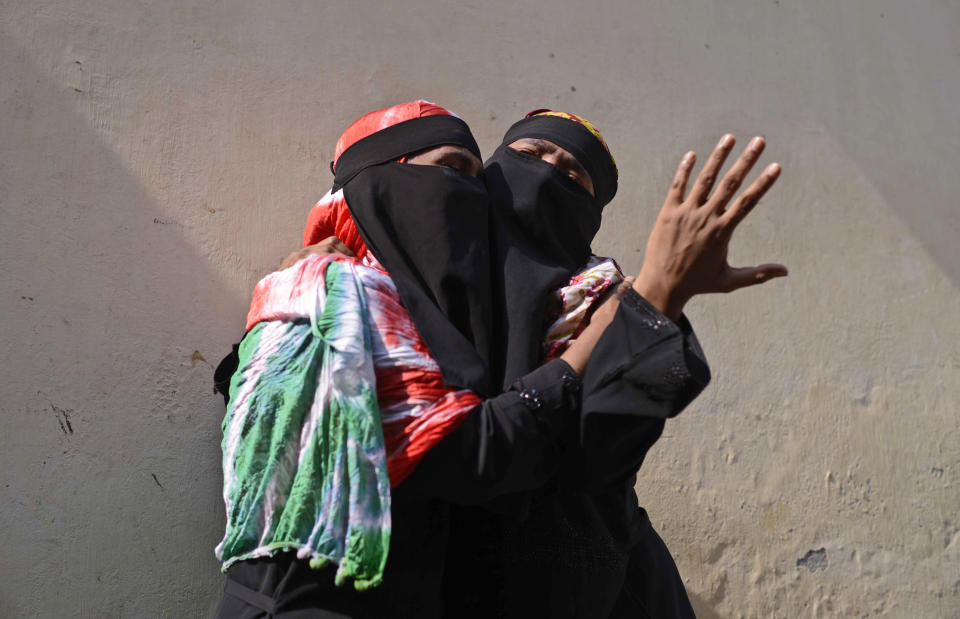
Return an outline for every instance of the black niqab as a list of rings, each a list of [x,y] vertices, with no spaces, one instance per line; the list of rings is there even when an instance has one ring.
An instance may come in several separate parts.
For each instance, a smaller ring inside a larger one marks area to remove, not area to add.
[[[362,139],[346,150],[337,163],[335,186],[343,185],[346,202],[364,242],[388,271],[405,306],[441,371],[447,385],[470,389],[482,395],[491,394],[486,360],[498,353],[493,349],[497,342],[493,329],[493,318],[488,227],[489,199],[482,181],[447,167],[394,163],[400,156],[442,144],[460,144],[477,152],[475,141],[470,146],[460,134],[444,130],[442,123],[463,122],[448,116],[434,116],[406,121]],[[383,132],[406,125],[406,135],[394,130],[385,146]]]
[[[485,177],[492,201],[490,231],[498,312],[498,327],[506,347],[492,368],[504,387],[541,364],[543,336],[548,326],[550,293],[565,284],[576,271],[585,265],[591,254],[590,245],[600,226],[602,209],[616,191],[616,172],[606,148],[585,127],[569,119],[554,117],[531,117],[516,123],[507,133],[502,144],[485,163]],[[525,137],[549,139],[572,153],[592,175],[597,195],[593,196],[555,166],[538,158],[509,148],[508,144]]]

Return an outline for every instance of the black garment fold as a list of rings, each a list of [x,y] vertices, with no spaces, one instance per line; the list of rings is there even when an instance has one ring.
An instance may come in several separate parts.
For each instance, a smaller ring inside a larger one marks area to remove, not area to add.
[[[684,587],[670,554],[654,530],[634,491],[636,473],[650,448],[661,435],[666,419],[679,413],[709,383],[709,369],[697,340],[686,319],[673,324],[631,289],[623,298],[613,322],[607,327],[590,360],[582,388],[580,438],[576,426],[570,429],[573,435],[559,443],[566,447],[560,458],[560,471],[542,488],[516,497],[527,501],[525,513],[510,513],[497,507],[452,507],[444,585],[445,618],[550,616],[562,619],[643,616],[641,610],[658,619],[686,618],[692,616]]]

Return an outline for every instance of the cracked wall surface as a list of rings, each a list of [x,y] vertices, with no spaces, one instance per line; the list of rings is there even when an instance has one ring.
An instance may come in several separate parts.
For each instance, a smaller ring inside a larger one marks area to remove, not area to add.
[[[680,155],[690,148],[704,156],[722,132],[767,136],[763,162],[780,161],[784,171],[778,184],[740,228],[730,253],[734,263],[784,262],[791,277],[732,295],[696,299],[687,309],[715,375],[707,392],[669,425],[638,476],[637,493],[673,553],[700,617],[960,617],[960,343],[960,179],[955,171],[960,139],[960,5],[943,1],[759,2],[462,2],[148,2],[144,0],[0,0],[0,346],[0,525],[6,536],[0,560],[0,617],[209,617],[223,581],[212,553],[224,526],[218,461],[222,404],[211,391],[212,367],[240,335],[252,285],[298,245],[307,211],[330,185],[329,162],[338,133],[357,115],[421,96],[453,109],[470,123],[486,154],[511,123],[533,108],[551,107],[584,115],[602,129],[621,169],[620,193],[608,208],[594,250],[638,271],[644,242]]]

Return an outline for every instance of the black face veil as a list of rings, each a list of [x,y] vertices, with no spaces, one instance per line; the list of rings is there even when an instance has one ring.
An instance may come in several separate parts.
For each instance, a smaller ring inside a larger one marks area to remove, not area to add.
[[[490,383],[486,362],[494,353],[497,340],[494,334],[488,227],[490,201],[482,181],[448,168],[395,163],[403,155],[445,144],[462,145],[479,156],[479,150],[466,124],[454,116],[436,115],[404,121],[363,138],[345,150],[337,162],[334,189],[343,187],[345,199],[364,242],[388,271],[405,306],[438,365],[447,384],[490,395]]]
[[[544,334],[548,325],[548,295],[567,282],[572,275],[586,263],[591,254],[590,245],[600,225],[602,209],[612,199],[617,187],[616,168],[604,145],[587,129],[576,121],[556,116],[532,116],[513,125],[505,136],[502,144],[486,162],[485,173],[492,202],[491,235],[498,313],[498,327],[506,347],[493,369],[505,387],[540,364]],[[509,144],[521,138],[539,138],[552,141],[573,154],[592,176],[596,195],[592,196],[581,186],[550,163],[509,148]]]

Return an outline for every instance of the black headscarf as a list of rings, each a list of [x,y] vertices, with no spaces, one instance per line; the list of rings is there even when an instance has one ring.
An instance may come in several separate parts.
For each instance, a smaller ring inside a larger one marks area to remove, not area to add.
[[[445,143],[464,146],[479,156],[479,149],[466,124],[455,116],[435,115],[404,121],[365,137],[347,148],[336,162],[334,188],[343,187],[345,200],[364,242],[390,274],[404,304],[449,385],[468,389],[489,396],[490,384],[486,363],[499,340],[494,335],[488,230],[489,198],[481,180],[445,167],[395,163],[399,157]]]
[[[590,245],[600,226],[602,209],[613,198],[617,188],[616,167],[604,144],[579,122],[560,116],[531,116],[514,124],[507,132],[501,145],[485,164],[486,181],[493,203],[490,235],[497,280],[494,289],[498,296],[498,327],[507,347],[493,369],[504,387],[541,364],[543,338],[547,327],[549,294],[567,282],[572,275],[586,263],[591,254]],[[554,166],[536,157],[513,150],[507,146],[520,138],[539,138],[551,141],[573,154],[590,175],[594,185],[595,196]]]

